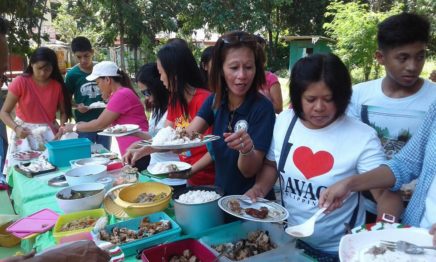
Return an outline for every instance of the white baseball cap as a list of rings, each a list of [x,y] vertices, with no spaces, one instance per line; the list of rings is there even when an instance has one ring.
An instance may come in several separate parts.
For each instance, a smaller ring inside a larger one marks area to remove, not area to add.
[[[121,75],[118,72],[119,68],[118,67],[114,62],[110,61],[104,61],[97,64],[93,67],[92,73],[88,76],[85,78],[89,81],[93,81],[100,77],[119,76]]]

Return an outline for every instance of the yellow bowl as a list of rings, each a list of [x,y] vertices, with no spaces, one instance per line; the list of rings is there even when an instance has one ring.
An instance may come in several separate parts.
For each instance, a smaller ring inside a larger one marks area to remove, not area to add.
[[[143,183],[138,183],[122,188],[119,193],[118,197],[113,201],[118,205],[124,208],[134,205],[136,207],[149,207],[161,204],[162,203],[167,202],[167,200],[171,199],[172,192],[172,188],[167,185],[161,183],[155,182],[145,182]],[[144,193],[151,193],[157,195],[164,192],[167,196],[162,199],[154,202],[144,203],[137,203],[133,201],[140,195]]]
[[[164,184],[156,182],[147,182],[143,183],[138,183],[125,187],[121,189],[118,195],[114,200],[115,203],[123,209],[125,213],[131,217],[141,216],[154,213],[163,210],[168,207],[172,194],[172,188]],[[167,194],[167,196],[159,201],[148,203],[135,203],[134,201],[140,194],[144,193],[148,193],[159,194],[163,192]]]
[[[160,202],[151,206],[142,206],[132,205],[125,207],[123,207],[124,212],[130,217],[135,217],[142,216],[158,212],[163,210],[167,208],[171,199],[169,198],[164,201],[165,202]]]
[[[0,226],[0,246],[9,248],[17,245],[20,243],[21,239],[16,237],[10,233],[6,231],[6,228],[14,222],[9,222],[5,224]]]

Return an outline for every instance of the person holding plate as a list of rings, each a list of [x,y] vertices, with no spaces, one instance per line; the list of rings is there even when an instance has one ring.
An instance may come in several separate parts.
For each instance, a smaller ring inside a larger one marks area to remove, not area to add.
[[[211,68],[209,75],[209,87],[214,93],[205,102],[188,128],[191,133],[195,131],[202,132],[213,125],[213,135],[221,136],[223,138],[212,142],[211,147],[211,153],[214,157],[216,174],[215,185],[223,189],[225,195],[242,195],[255,184],[256,175],[260,170],[265,154],[270,146],[272,135],[272,127],[275,121],[275,115],[272,103],[258,92],[259,88],[265,83],[264,64],[265,56],[261,46],[257,43],[256,39],[252,34],[240,31],[236,31],[225,34],[218,39],[214,47]],[[268,198],[274,198],[272,190]]]
[[[330,211],[341,208],[343,199],[354,192],[384,187],[391,187],[391,190],[398,191],[402,185],[408,183],[417,178],[417,184],[413,195],[403,215],[402,223],[413,226],[430,229],[430,233],[435,234],[436,228],[436,161],[436,99],[426,114],[422,123],[414,136],[409,141],[390,161],[383,165],[358,176],[349,177],[329,186],[321,195],[319,205],[326,207]]]
[[[178,128],[185,128],[193,120],[203,103],[210,94],[204,85],[200,71],[191,50],[184,44],[178,41],[165,44],[157,53],[157,67],[160,75],[160,79],[169,92],[169,100],[168,111],[166,119],[165,127]],[[201,185],[213,185],[215,176],[214,168],[205,145],[199,147],[191,148],[179,154],[180,161],[185,162],[193,166],[184,178],[188,178],[188,184],[196,186]],[[148,147],[137,148],[136,146],[132,146],[128,152],[123,158],[125,162],[133,164],[138,162],[138,158],[142,157],[158,151]],[[205,134],[210,134],[210,130],[206,130]],[[139,132],[135,135],[141,136]]]
[[[316,54],[300,59],[292,68],[290,83],[290,93],[293,109],[284,110],[278,117],[274,127],[272,143],[262,169],[255,186],[246,193],[251,198],[262,197],[271,189],[278,177],[281,185],[282,204],[289,212],[288,225],[293,226],[302,224],[318,211],[320,192],[337,181],[372,169],[384,163],[385,157],[379,140],[375,131],[370,127],[344,114],[352,93],[350,76],[346,67],[335,54]],[[305,253],[321,261],[338,261],[338,248],[340,239],[345,232],[344,222],[351,227],[364,224],[365,218],[365,208],[361,194],[351,194],[345,201],[341,209],[318,219],[313,235],[297,240],[297,247],[304,249]],[[395,204],[402,205],[401,200],[398,196],[397,202],[390,202],[395,210]],[[383,207],[386,203],[378,203]]]
[[[89,81],[95,81],[100,89],[103,99],[108,101],[107,106],[103,111],[98,118],[88,122],[79,122],[75,124],[66,124],[63,128],[63,132],[93,132],[104,129],[110,126],[129,124],[137,124],[142,131],[148,131],[148,121],[145,112],[144,106],[141,102],[139,97],[134,90],[132,86],[128,75],[117,66],[114,62],[108,61],[103,61],[94,66],[91,74],[85,78]],[[141,139],[132,135],[121,136],[116,137],[121,155],[125,154],[128,147],[133,143]],[[148,165],[150,157],[146,156],[136,167],[140,170],[144,170]]]

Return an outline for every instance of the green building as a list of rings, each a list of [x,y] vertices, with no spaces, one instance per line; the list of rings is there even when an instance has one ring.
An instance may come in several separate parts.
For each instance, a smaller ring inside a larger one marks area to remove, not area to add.
[[[287,42],[289,42],[289,72],[295,63],[301,58],[312,54],[319,53],[327,53],[332,52],[327,43],[334,43],[334,40],[326,37],[320,36],[286,36],[282,38]]]

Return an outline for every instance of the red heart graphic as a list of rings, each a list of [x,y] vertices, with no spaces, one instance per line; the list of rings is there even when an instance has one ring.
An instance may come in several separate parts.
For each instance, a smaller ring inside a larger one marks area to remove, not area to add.
[[[294,163],[296,167],[300,170],[307,179],[322,175],[328,172],[332,169],[334,161],[333,156],[329,152],[325,151],[319,151],[314,154],[310,148],[303,146],[298,148],[294,151],[293,158]]]

